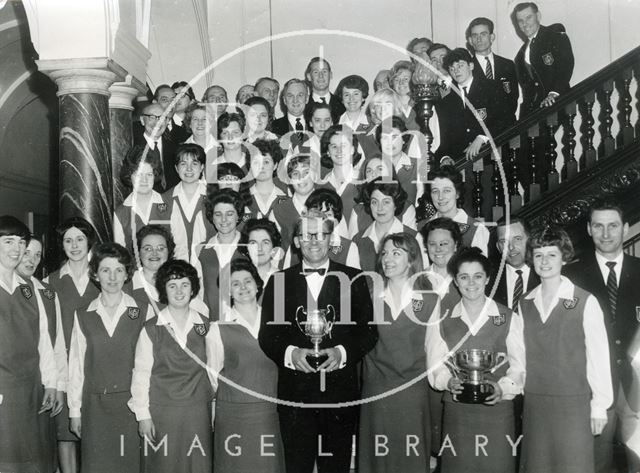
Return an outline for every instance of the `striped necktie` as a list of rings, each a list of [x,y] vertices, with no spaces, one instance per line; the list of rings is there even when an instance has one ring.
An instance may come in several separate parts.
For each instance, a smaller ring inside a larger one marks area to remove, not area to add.
[[[519,308],[519,301],[523,294],[524,287],[523,286],[523,279],[522,275],[523,271],[519,269],[515,271],[518,276],[515,282],[513,293],[512,304],[512,310],[518,314]]]
[[[494,76],[493,75],[493,71],[490,59],[488,58],[490,57],[485,57],[486,62],[485,73],[487,79],[492,80],[493,80]]]
[[[615,269],[617,262],[610,261],[605,264],[609,268],[609,272],[607,280],[607,292],[609,304],[609,308],[612,320],[615,321],[617,300],[617,293],[618,289],[617,280]]]

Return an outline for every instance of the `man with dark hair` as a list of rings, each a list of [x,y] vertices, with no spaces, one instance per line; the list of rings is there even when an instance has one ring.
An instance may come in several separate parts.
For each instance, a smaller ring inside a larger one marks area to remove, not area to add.
[[[316,461],[318,473],[348,473],[350,464],[352,439],[356,432],[358,406],[337,406],[360,398],[359,363],[367,352],[371,350],[377,341],[377,328],[370,323],[373,319],[373,307],[367,283],[358,270],[330,260],[330,236],[333,230],[333,222],[317,210],[312,210],[296,224],[294,243],[302,253],[302,262],[270,277],[263,295],[261,325],[258,339],[262,349],[278,366],[278,398],[290,402],[325,406],[309,408],[280,404],[278,408],[287,472],[312,473]],[[315,358],[310,338],[298,328],[297,318],[316,310],[331,309],[331,305],[336,312],[326,316],[342,322],[335,323],[330,335],[320,340],[320,358]]]
[[[496,54],[492,50],[492,45],[495,40],[494,24],[489,18],[479,17],[471,21],[466,31],[466,38],[470,49],[474,55],[474,75],[480,75],[485,77],[490,80],[494,80],[502,86],[509,99],[512,113],[515,117],[519,96],[519,90],[514,62]]]
[[[547,107],[553,105],[558,96],[567,92],[570,88],[569,83],[574,69],[574,58],[570,41],[565,32],[564,26],[557,24],[549,27],[540,25],[541,15],[536,4],[532,2],[518,3],[513,10],[512,17],[514,24],[525,38],[525,42],[515,57],[515,63],[518,80],[523,90],[523,101],[520,111],[520,118],[542,107]]]
[[[195,99],[195,95],[192,89],[186,81],[176,81],[171,86],[174,93],[174,98],[177,97],[173,111],[173,114],[168,124],[167,128],[174,143],[179,144],[185,142],[191,135],[184,123],[187,108]]]
[[[319,103],[327,103],[330,105],[332,118],[334,123],[338,123],[340,116],[346,111],[340,98],[330,92],[330,84],[332,77],[332,72],[331,67],[328,61],[321,57],[313,57],[306,67],[304,76],[311,89],[308,107],[314,102]]]
[[[422,56],[428,53],[429,48],[433,45],[433,42],[429,39],[425,37],[420,37],[418,38],[414,38],[408,43],[407,48],[407,52],[416,56]],[[415,63],[416,61],[414,57],[410,56],[411,61]]]
[[[626,448],[628,467],[626,471],[637,471],[640,467],[640,449],[637,442],[633,445],[627,440],[640,426],[637,415],[640,405],[632,362],[640,346],[636,339],[640,325],[640,291],[637,286],[640,279],[640,259],[623,253],[624,242],[629,230],[629,225],[617,203],[607,200],[598,200],[591,206],[586,230],[593,240],[595,251],[584,255],[580,260],[566,266],[563,272],[575,284],[593,294],[597,299],[604,313],[608,333],[614,397],[614,404],[607,410],[608,421],[602,434],[595,438],[595,450],[596,472],[611,472],[615,434],[618,430]]]
[[[254,88],[255,95],[265,98],[269,103],[271,107],[272,113],[272,119],[275,114],[276,108],[278,101],[280,86],[279,82],[275,79],[268,77],[262,77],[256,81]]]
[[[501,218],[497,223],[497,241],[496,245],[500,256],[505,255],[505,264],[496,289],[493,299],[517,312],[520,298],[530,290],[540,284],[540,280],[538,276],[526,262],[526,247],[530,229],[526,221],[520,218],[515,217],[509,219],[508,224],[506,218]]]
[[[440,124],[440,136],[441,142],[436,154],[440,158],[448,155],[455,160],[465,157],[471,159],[477,156],[482,146],[490,140],[481,124],[485,125],[493,138],[515,121],[514,117],[510,116],[510,104],[502,86],[481,76],[473,77],[474,64],[473,59],[467,50],[463,48],[456,48],[444,57],[443,67],[448,70],[458,89],[443,98],[436,106]],[[476,113],[472,113],[472,106]]]

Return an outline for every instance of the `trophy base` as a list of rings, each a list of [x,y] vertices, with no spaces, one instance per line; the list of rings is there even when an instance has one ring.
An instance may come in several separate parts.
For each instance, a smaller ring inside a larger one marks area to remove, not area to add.
[[[481,384],[477,385],[468,383],[463,383],[463,392],[454,397],[455,400],[462,403],[473,404],[483,404],[489,396],[494,393],[493,387],[489,384]]]
[[[311,354],[313,355],[308,355],[307,354],[306,359],[310,366],[316,370],[328,359],[328,355],[325,354],[321,355],[315,355]]]

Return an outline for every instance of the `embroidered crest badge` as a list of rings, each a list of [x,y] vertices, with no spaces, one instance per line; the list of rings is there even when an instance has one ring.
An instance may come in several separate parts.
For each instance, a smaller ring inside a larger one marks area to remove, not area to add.
[[[44,289],[43,292],[44,295],[47,299],[52,300],[53,300],[55,296],[55,292],[53,290],[49,289]]]
[[[279,205],[287,201],[287,197],[281,196],[283,197],[278,197],[276,204]]]
[[[640,306],[636,306],[636,319],[640,324]]]
[[[564,307],[569,310],[575,308],[577,304],[578,300],[579,299],[575,297],[571,299],[564,299],[563,302]]]
[[[423,300],[413,299],[412,300],[412,308],[414,312],[418,312],[422,310],[424,304]]]
[[[487,109],[485,108],[479,108],[475,110],[477,111],[478,116],[482,121],[485,121],[487,118]]]
[[[130,319],[135,320],[139,318],[140,314],[140,309],[136,307],[128,307],[128,309],[127,314]]]
[[[495,326],[499,326],[503,325],[506,321],[506,316],[504,313],[500,313],[499,315],[492,316],[492,321]]]
[[[22,294],[26,299],[30,299],[33,295],[31,288],[27,285],[21,285],[20,288]]]
[[[548,66],[549,66],[553,65],[554,61],[554,58],[551,52],[547,53],[542,56],[543,63]]]
[[[502,81],[503,88],[505,92],[505,93],[510,94],[511,92],[511,88],[510,84],[508,80],[503,80],[505,81]]]
[[[402,170],[407,171],[411,170],[413,166],[409,165],[406,165],[406,164],[402,166]]]
[[[343,250],[343,246],[341,245],[335,245],[337,246],[332,246],[330,249],[333,254],[336,255],[342,252]]]
[[[167,204],[165,203],[158,203],[157,206],[157,208],[160,213],[164,213],[167,209]]]
[[[465,224],[461,224],[459,223],[458,225],[460,230],[463,235],[465,233],[469,230],[470,226],[471,225]]]
[[[197,334],[201,336],[205,336],[206,335],[208,331],[206,325],[204,324],[194,324],[194,330]]]

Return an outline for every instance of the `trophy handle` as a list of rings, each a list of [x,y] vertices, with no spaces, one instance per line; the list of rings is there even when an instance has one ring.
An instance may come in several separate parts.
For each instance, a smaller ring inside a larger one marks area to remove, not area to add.
[[[491,374],[495,373],[499,368],[508,362],[508,358],[507,354],[503,352],[500,352],[496,354],[496,359],[497,363],[490,371]]]
[[[305,331],[301,325],[300,321],[299,320],[299,313],[302,312],[302,314],[306,316],[307,314],[302,305],[296,309],[295,317],[296,323],[299,329],[304,333]]]
[[[336,311],[335,310],[334,306],[328,303],[327,308],[327,314],[332,314],[330,320],[328,318],[327,323],[326,333],[330,336],[328,337],[331,338],[332,329],[335,322]]]
[[[460,370],[459,369],[451,359],[448,358],[443,360],[443,362],[453,373],[454,377],[455,377],[459,379]]]

